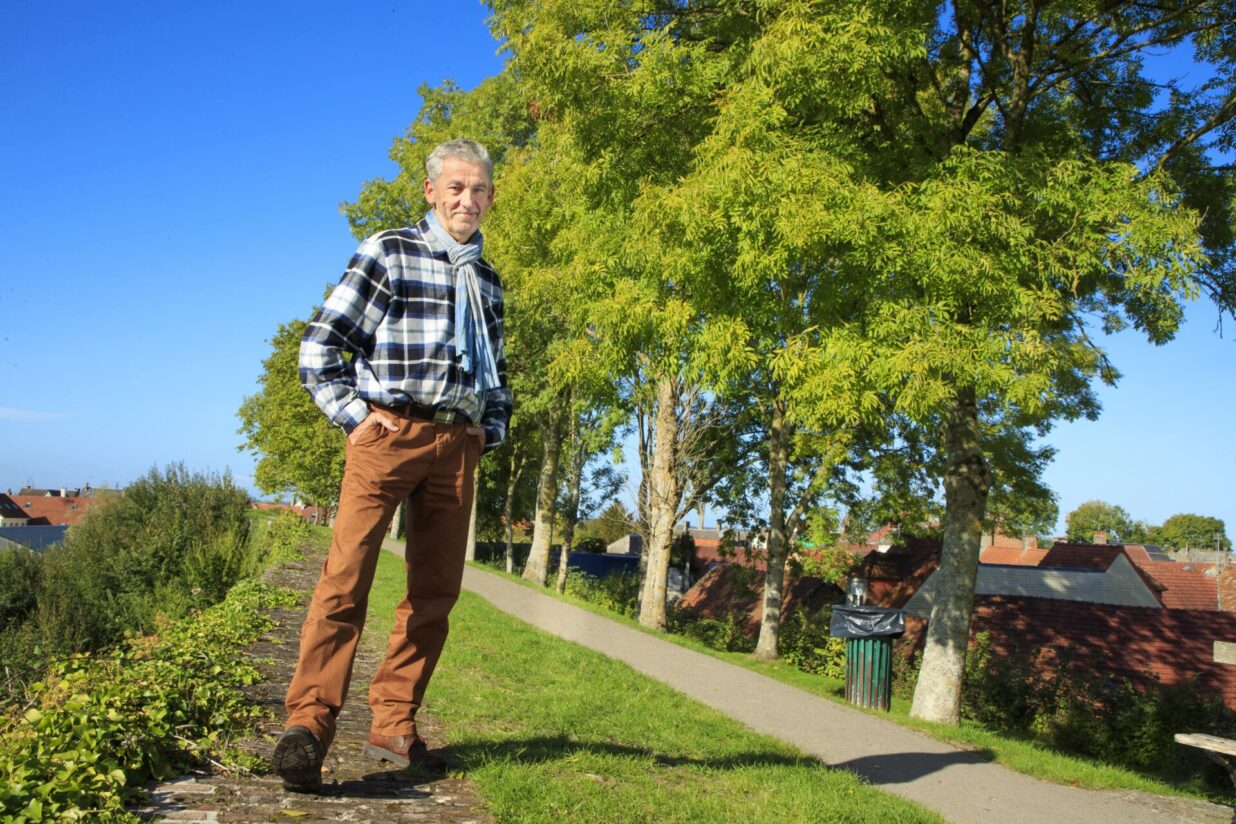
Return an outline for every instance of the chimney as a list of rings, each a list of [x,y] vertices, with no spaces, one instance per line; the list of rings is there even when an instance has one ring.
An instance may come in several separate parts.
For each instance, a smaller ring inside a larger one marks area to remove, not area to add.
[[[1106,545],[1108,542],[1108,533],[1105,531],[1095,531],[1093,539],[1093,544],[1098,545]]]

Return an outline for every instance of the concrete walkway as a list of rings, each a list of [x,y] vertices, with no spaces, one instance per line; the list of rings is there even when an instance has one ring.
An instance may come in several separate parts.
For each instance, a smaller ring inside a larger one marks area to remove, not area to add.
[[[880,788],[923,805],[960,824],[1020,823],[1069,824],[1196,822],[1230,824],[1234,811],[1221,805],[1124,791],[1093,791],[1059,785],[1028,777],[893,723],[810,694],[748,670],[684,648],[555,599],[476,567],[468,566],[463,585],[498,608],[531,625],[614,658],[738,720],[752,730],[781,739],[835,767],[853,771]],[[402,556],[402,547],[389,542],[388,547]]]

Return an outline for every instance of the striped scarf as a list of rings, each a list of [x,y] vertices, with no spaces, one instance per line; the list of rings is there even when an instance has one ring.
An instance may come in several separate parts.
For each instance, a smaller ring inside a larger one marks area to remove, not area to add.
[[[461,373],[472,377],[475,392],[483,400],[487,390],[500,386],[496,364],[484,322],[483,306],[477,274],[474,263],[481,258],[483,239],[479,229],[468,243],[462,245],[448,233],[431,209],[426,219],[434,239],[446,249],[455,280],[455,326],[457,366]]]

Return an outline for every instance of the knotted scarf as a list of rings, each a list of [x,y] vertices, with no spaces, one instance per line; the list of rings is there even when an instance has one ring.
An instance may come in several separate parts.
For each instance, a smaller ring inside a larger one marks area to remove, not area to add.
[[[485,322],[480,287],[475,262],[481,258],[483,240],[479,229],[467,243],[459,243],[443,227],[434,212],[430,210],[426,219],[434,239],[445,248],[455,277],[455,326],[457,366],[461,374],[472,377],[474,389],[484,404],[485,391],[499,386],[497,368]]]

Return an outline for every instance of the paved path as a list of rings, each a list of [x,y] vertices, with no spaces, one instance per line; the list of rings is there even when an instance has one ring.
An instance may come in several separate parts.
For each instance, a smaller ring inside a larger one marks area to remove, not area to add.
[[[504,611],[532,625],[625,662],[636,669],[740,721],[753,730],[779,738],[833,766],[854,771],[874,785],[932,809],[958,824],[1001,822],[1069,824],[1196,822],[1227,824],[1233,820],[1233,810],[1209,803],[1120,791],[1093,791],[1057,785],[1028,777],[885,720],[812,695],[746,669],[676,645],[560,601],[470,565],[463,585]],[[402,555],[402,546],[390,545],[391,549]]]

